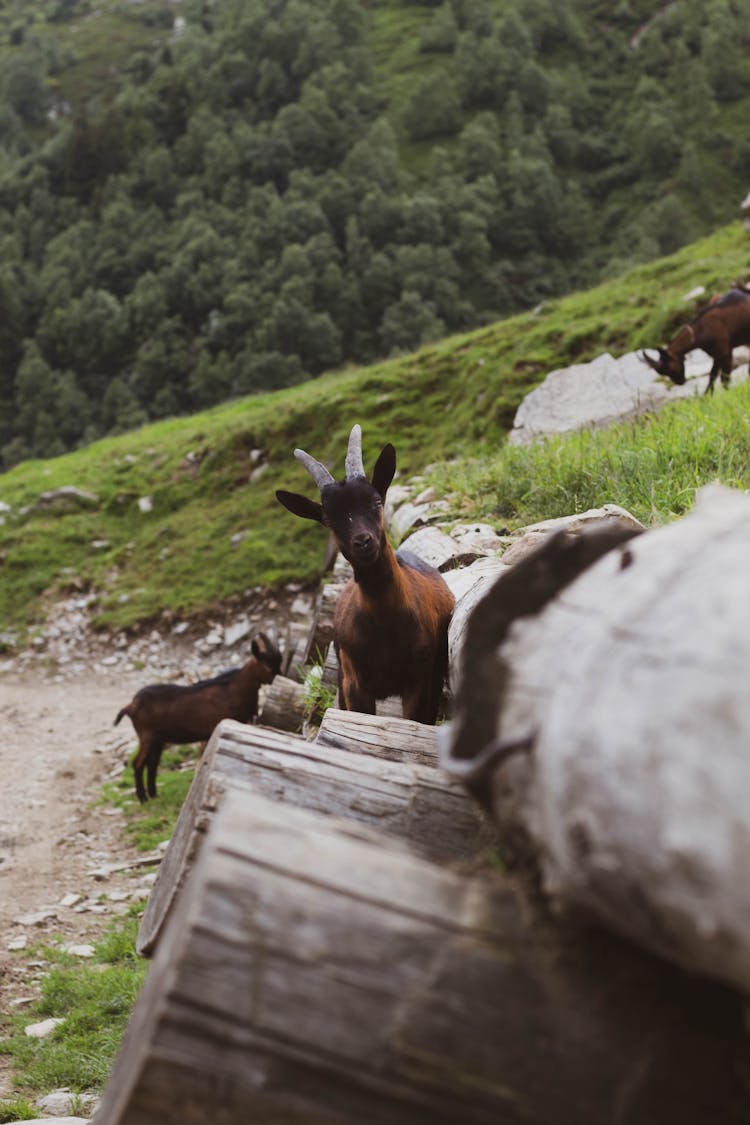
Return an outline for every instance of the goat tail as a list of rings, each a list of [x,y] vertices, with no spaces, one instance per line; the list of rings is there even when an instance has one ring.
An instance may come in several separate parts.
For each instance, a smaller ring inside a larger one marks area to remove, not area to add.
[[[120,710],[116,717],[114,721],[114,726],[118,725],[122,718],[126,715],[130,715],[130,709],[129,704]]]

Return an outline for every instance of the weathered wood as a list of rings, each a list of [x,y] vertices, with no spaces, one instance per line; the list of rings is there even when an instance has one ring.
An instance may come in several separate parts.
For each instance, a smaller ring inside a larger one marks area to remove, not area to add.
[[[322,676],[322,682],[330,687],[338,688],[338,683],[339,667],[334,645],[332,643],[327,650]]]
[[[220,809],[145,982],[96,1117],[107,1125],[233,1125],[258,1122],[264,1125],[658,1125],[744,1125],[747,1119],[746,1046],[742,1002],[729,991],[683,974],[605,935],[556,931],[522,904],[511,885],[499,874],[466,878],[419,859],[378,834],[298,809],[287,809],[236,790]]]
[[[211,818],[229,788],[241,786],[280,802],[373,825],[408,842],[422,854],[444,861],[473,855],[494,840],[494,829],[461,788],[437,769],[404,761],[390,761],[314,743],[274,731],[229,721],[219,724],[205,751],[179,817],[141,923],[137,944],[138,951],[146,955],[155,945],[167,915],[189,871]]]
[[[400,548],[412,552],[425,562],[443,572],[474,562],[481,553],[454,539],[438,528],[429,525],[419,529],[401,543]]]
[[[435,727],[402,718],[365,715],[361,713],[329,708],[325,713],[315,740],[317,744],[351,752],[368,754],[388,760],[431,766],[437,766],[437,735]]]
[[[750,600],[747,595],[750,548],[750,498],[715,487],[704,491],[690,516],[631,540],[587,569],[536,616],[516,620],[495,656],[501,637],[488,635],[486,652],[465,652],[466,687],[481,668],[495,668],[493,691],[465,709],[460,689],[457,704],[461,719],[447,735],[452,747],[445,764],[456,773],[477,770],[477,759],[459,761],[473,740],[473,754],[485,753],[498,824],[520,823],[537,847],[548,892],[586,909],[628,936],[680,964],[750,990],[750,883],[746,877],[750,842],[750,694],[746,685],[750,658]],[[566,541],[558,539],[508,572],[476,610],[478,623],[514,614],[519,585],[535,590],[560,573]],[[499,759],[497,738],[511,741],[531,734],[534,751]]]
[[[456,600],[449,628],[449,677],[451,685],[454,690],[458,679],[458,665],[463,647],[468,619],[479,601],[484,597],[497,579],[507,568],[499,557],[492,556],[477,560],[471,566],[448,572],[444,577]]]
[[[261,725],[295,733],[301,732],[306,715],[307,708],[303,684],[293,679],[278,675],[265,691],[258,720]]]
[[[346,583],[338,581],[327,582],[322,586],[318,597],[313,620],[304,654],[303,663],[307,664],[319,662],[333,640],[333,621],[336,605]]]

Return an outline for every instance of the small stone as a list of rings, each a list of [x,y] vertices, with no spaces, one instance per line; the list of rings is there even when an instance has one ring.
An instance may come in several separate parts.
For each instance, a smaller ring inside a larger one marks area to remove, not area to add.
[[[39,911],[20,915],[13,918],[14,923],[24,926],[41,926],[50,921],[57,919],[57,914],[55,908],[46,908]]]
[[[110,901],[117,902],[123,902],[128,900],[131,896],[129,891],[123,890],[113,890],[108,893],[107,897]]]
[[[82,900],[82,895],[72,892],[65,895],[60,901],[59,905],[68,908],[74,906]]]
[[[52,1091],[39,1099],[35,1104],[46,1114],[52,1114],[59,1118],[65,1119],[71,1112],[74,1107],[78,1110],[89,1109],[97,1100],[94,1094],[73,1094],[67,1087]],[[79,1117],[72,1120],[80,1120]]]
[[[38,1023],[28,1025],[24,1030],[25,1036],[39,1039],[48,1037],[54,1031],[56,1027],[65,1022],[63,1018],[50,1018]]]
[[[145,496],[138,499],[138,509],[143,513],[150,513],[153,509],[153,502],[152,498],[148,496]]]
[[[71,944],[73,943],[63,945],[63,951],[72,955],[84,959],[90,958],[94,956],[95,951],[93,946],[89,944]]]
[[[23,935],[8,942],[7,947],[8,951],[19,951],[25,949],[28,943],[27,935]]]
[[[228,626],[224,628],[223,642],[226,647],[231,647],[248,636],[251,631],[251,627],[250,622],[245,619]]]

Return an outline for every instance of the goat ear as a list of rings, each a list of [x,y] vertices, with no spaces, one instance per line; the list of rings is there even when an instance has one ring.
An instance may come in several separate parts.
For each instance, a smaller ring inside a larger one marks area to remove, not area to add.
[[[373,471],[372,484],[384,501],[388,487],[392,482],[396,469],[396,453],[393,445],[389,442],[381,452],[377,460]]]
[[[275,495],[279,502],[294,515],[323,523],[323,510],[321,504],[302,495],[293,493],[283,490],[277,490]]]

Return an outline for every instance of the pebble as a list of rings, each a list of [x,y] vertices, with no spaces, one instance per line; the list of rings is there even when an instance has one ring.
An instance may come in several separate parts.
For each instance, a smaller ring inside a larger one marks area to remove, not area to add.
[[[24,1028],[24,1032],[27,1037],[40,1039],[45,1038],[51,1034],[57,1026],[65,1022],[63,1018],[50,1018],[43,1021],[29,1025]]]
[[[43,908],[36,912],[28,913],[16,916],[11,920],[15,923],[24,926],[41,926],[50,921],[57,919],[56,908]]]
[[[62,946],[63,951],[80,958],[85,959],[93,957],[95,952],[93,944],[79,944],[69,943]]]
[[[53,1114],[58,1117],[64,1117],[70,1114],[73,1108],[87,1110],[95,1105],[98,1099],[93,1094],[75,1094],[68,1088],[59,1088],[38,1099],[35,1105],[46,1114]]]

